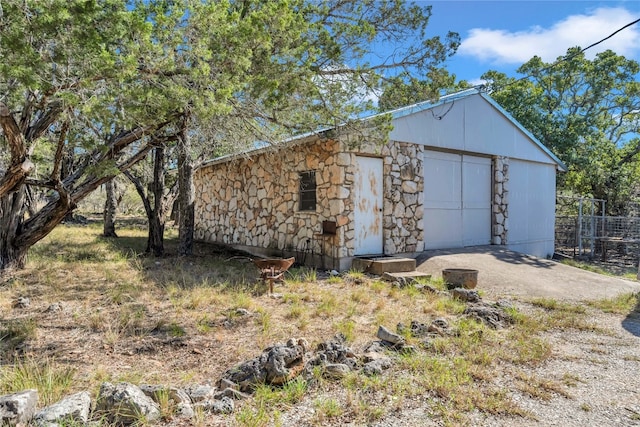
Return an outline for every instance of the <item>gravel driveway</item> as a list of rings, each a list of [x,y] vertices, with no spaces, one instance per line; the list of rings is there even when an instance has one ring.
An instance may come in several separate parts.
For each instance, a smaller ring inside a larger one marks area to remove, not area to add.
[[[554,357],[540,366],[523,368],[527,373],[550,380],[563,381],[574,378],[568,396],[557,396],[548,401],[533,398],[512,388],[509,383],[502,386],[510,390],[515,401],[533,415],[534,419],[520,419],[480,414],[471,421],[474,426],[561,426],[565,427],[598,426],[640,426],[640,313],[640,306],[627,315],[608,314],[596,309],[588,309],[589,317],[595,326],[593,331],[556,330],[543,334],[552,345]],[[418,258],[418,270],[440,277],[443,268],[469,268],[479,270],[477,289],[483,291],[486,299],[493,300],[504,297],[524,301],[539,298],[550,298],[572,302],[610,298],[620,294],[640,291],[640,283],[594,273],[548,260],[537,258],[490,246],[456,250],[427,251]]]

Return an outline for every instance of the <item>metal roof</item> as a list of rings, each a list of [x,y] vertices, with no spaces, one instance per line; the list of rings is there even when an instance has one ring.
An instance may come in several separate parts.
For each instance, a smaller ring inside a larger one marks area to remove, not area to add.
[[[382,113],[378,113],[373,115],[362,118],[361,120],[368,120],[382,115],[391,114],[393,120],[431,109],[471,96],[478,95],[486,101],[522,132],[556,163],[562,171],[568,171],[567,166],[540,141],[493,99],[486,93],[476,88],[472,88],[440,97],[437,101],[425,101]],[[203,162],[198,168],[221,163],[234,159],[262,153],[284,145],[297,145],[315,137],[321,137],[323,133],[334,128],[324,128],[317,131],[307,133],[295,136],[285,140],[276,146],[268,146],[249,150],[239,153],[227,155]]]

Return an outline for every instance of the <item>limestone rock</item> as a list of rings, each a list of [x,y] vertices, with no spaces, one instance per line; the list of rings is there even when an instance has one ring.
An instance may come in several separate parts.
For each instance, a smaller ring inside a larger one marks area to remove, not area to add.
[[[231,398],[237,400],[243,400],[247,399],[251,396],[236,389],[229,387],[215,394],[214,397],[215,400],[220,400],[226,397]]]
[[[191,404],[192,400],[188,393],[184,390],[174,387],[167,387],[160,385],[140,385],[139,387],[143,392],[146,395],[158,403],[159,397],[164,393],[166,393],[169,400],[173,400],[176,404],[183,403]]]
[[[501,308],[483,302],[479,303],[469,304],[462,314],[464,314],[476,319],[486,324],[490,327],[496,329],[503,328],[512,323],[513,321],[512,317]]]
[[[56,403],[46,407],[36,413],[33,419],[33,424],[39,427],[50,427],[57,426],[59,422],[74,422],[84,424],[88,421],[89,414],[91,406],[91,398],[88,392],[85,391],[68,396]]]
[[[200,385],[194,385],[190,386],[185,389],[186,394],[188,395],[192,402],[197,403],[211,398],[215,392],[215,388],[209,385],[204,384]]]
[[[235,407],[234,401],[228,397],[223,397],[218,400],[209,400],[201,402],[196,405],[202,407],[206,411],[216,414],[228,414],[233,412]]]
[[[369,376],[378,375],[382,374],[383,370],[389,369],[391,366],[391,359],[387,357],[381,358],[369,361],[363,367],[362,371],[365,375]]]
[[[477,291],[463,288],[455,288],[451,290],[452,296],[462,301],[473,303],[480,302],[481,298]]]
[[[351,369],[348,365],[340,363],[332,363],[324,365],[323,370],[323,375],[325,378],[336,379],[340,379],[345,377],[351,370]]]
[[[386,328],[384,326],[380,325],[377,333],[377,337],[382,340],[390,343],[394,345],[403,345],[405,340],[401,336],[390,331]]]
[[[299,340],[290,341],[287,345],[279,344],[265,349],[261,355],[225,372],[221,379],[230,381],[238,385],[240,391],[245,392],[252,391],[256,384],[262,383],[277,384],[281,384],[293,378],[299,374],[303,367],[303,360],[305,353],[305,348],[304,343]]]
[[[144,393],[140,388],[132,384],[126,383],[113,384],[106,382],[101,385],[97,399],[96,406],[96,411],[105,414],[109,421],[118,424],[129,425],[140,421],[143,419],[148,422],[153,421],[160,418],[160,412],[158,404],[148,397]]]
[[[25,425],[33,416],[35,412],[38,398],[37,390],[33,389],[23,391],[0,397],[0,425],[5,426]]]

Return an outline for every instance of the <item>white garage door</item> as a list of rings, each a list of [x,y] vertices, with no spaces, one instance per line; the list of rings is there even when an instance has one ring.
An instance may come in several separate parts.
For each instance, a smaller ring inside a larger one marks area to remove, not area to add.
[[[424,235],[426,249],[450,248],[490,244],[491,238],[491,159],[460,154],[426,151],[424,157],[425,180],[424,185]]]

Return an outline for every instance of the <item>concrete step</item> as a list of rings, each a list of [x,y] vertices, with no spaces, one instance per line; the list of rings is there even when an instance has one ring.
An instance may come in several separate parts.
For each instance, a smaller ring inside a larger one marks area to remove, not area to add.
[[[352,268],[361,271],[368,273],[382,276],[385,273],[392,273],[411,272],[416,270],[416,263],[415,259],[398,257],[374,257],[368,258],[364,257],[362,258],[355,258],[352,263]]]
[[[402,283],[409,283],[423,279],[430,279],[433,275],[415,271],[409,272],[385,273],[381,276],[384,281],[394,282],[398,281]]]

